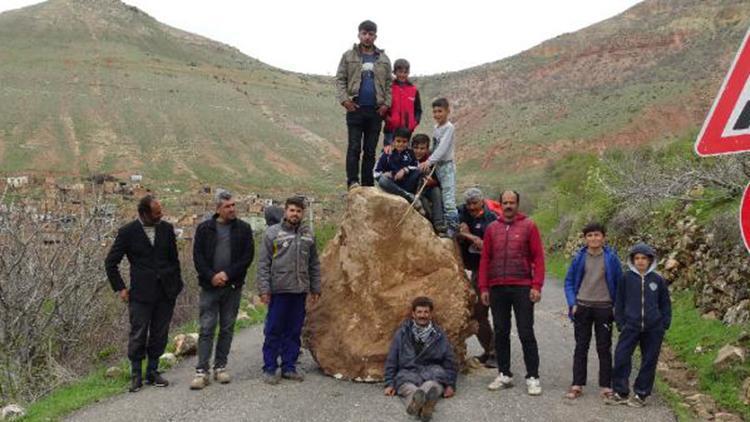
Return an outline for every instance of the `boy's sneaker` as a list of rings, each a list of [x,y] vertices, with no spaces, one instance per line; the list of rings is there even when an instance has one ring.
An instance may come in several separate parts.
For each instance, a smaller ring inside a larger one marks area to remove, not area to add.
[[[153,371],[146,374],[146,385],[152,385],[158,387],[165,387],[169,385],[169,381],[162,377],[161,373],[157,371]]]
[[[226,368],[221,367],[219,368],[214,368],[214,379],[218,382],[222,384],[227,384],[231,382],[231,376],[229,373],[226,369]]]
[[[644,407],[646,404],[645,397],[643,397],[637,394],[634,394],[627,402],[628,407],[640,408]]]
[[[193,379],[190,384],[190,390],[200,390],[204,388],[210,384],[210,377],[207,371],[197,370],[195,375]]]
[[[419,415],[426,400],[426,395],[424,391],[419,388],[412,396],[411,400],[406,408],[406,412],[410,415]]]
[[[268,372],[264,372],[263,379],[263,381],[267,384],[271,385],[275,385],[279,384],[281,378],[279,374],[275,372],[274,373]]]
[[[140,373],[136,373],[131,375],[131,381],[129,389],[129,392],[133,393],[137,392],[143,387],[142,376]]]
[[[531,377],[526,379],[527,389],[527,393],[532,396],[537,396],[542,394],[542,390],[539,378]]]
[[[288,371],[282,373],[282,378],[294,381],[300,382],[304,381],[304,375],[296,371]]]
[[[500,373],[488,386],[487,388],[492,391],[512,387],[513,383],[512,377],[507,376],[502,373]]]
[[[439,394],[437,387],[433,386],[428,391],[426,395],[426,399],[420,413],[420,421],[425,422],[430,421],[432,416],[434,412],[435,407],[439,398]]]
[[[618,393],[614,393],[610,396],[604,399],[604,403],[610,405],[614,405],[627,404],[628,402],[628,397],[626,396],[621,395]]]

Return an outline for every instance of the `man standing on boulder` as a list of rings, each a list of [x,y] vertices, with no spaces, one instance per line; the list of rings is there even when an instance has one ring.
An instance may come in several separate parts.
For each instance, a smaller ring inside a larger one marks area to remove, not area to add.
[[[534,304],[541,300],[541,291],[545,277],[544,252],[538,228],[532,221],[518,211],[520,196],[516,191],[506,191],[501,196],[503,215],[496,221],[490,224],[485,231],[479,269],[479,285],[482,303],[491,307],[495,332],[495,343],[499,374],[493,382],[487,386],[491,391],[512,386],[513,381],[510,369],[510,349],[511,309],[515,314],[517,330],[522,346],[526,371],[527,390],[529,395],[540,395],[542,391],[539,379],[539,354],[533,327],[534,318]]]
[[[281,377],[296,381],[303,381],[304,377],[295,367],[299,355],[301,343],[300,337],[306,313],[305,307],[307,294],[311,293],[311,302],[315,304],[321,293],[320,274],[320,267],[314,235],[308,226],[302,224],[305,206],[304,199],[299,197],[293,197],[286,200],[283,221],[268,228],[263,238],[259,256],[256,283],[262,302],[269,305],[264,331],[265,339],[263,347],[264,367],[264,381],[269,384],[278,384]],[[281,374],[276,373],[281,358]]]
[[[374,186],[373,169],[375,162],[375,153],[383,120],[391,104],[391,65],[389,59],[383,50],[377,48],[374,43],[377,37],[377,26],[374,22],[367,20],[361,23],[358,28],[359,43],[343,54],[338,67],[336,77],[337,99],[346,110],[346,120],[348,132],[348,143],[346,163],[347,187],[351,188],[359,185]]]
[[[419,417],[423,421],[430,421],[437,401],[441,396],[448,398],[454,395],[457,374],[454,354],[445,332],[432,321],[433,301],[426,297],[417,297],[412,302],[412,311],[411,318],[405,321],[394,335],[385,364],[384,375],[386,386],[384,393],[388,396],[398,395],[404,398],[407,413]]]
[[[219,332],[214,357],[213,374],[216,381],[225,385],[231,381],[231,377],[226,368],[236,320],[248,267],[252,261],[254,253],[253,233],[250,225],[236,217],[236,202],[229,191],[219,190],[215,198],[216,213],[208,220],[200,224],[196,230],[194,239],[193,258],[201,289],[199,304],[200,336],[198,346],[198,360],[195,376],[189,388],[198,390],[208,386],[210,377],[209,370],[217,321],[219,326]]]
[[[139,391],[142,387],[142,361],[147,355],[146,383],[160,387],[165,387],[170,383],[158,373],[159,358],[163,353],[168,340],[168,330],[172,317],[176,298],[182,289],[183,285],[174,229],[171,224],[161,221],[162,213],[160,202],[148,194],[139,201],[137,219],[121,227],[105,260],[106,274],[111,285],[122,301],[128,303],[130,327],[128,346],[128,357],[131,363],[131,379],[130,392]],[[130,287],[126,286],[119,271],[119,264],[125,255],[130,263]]]

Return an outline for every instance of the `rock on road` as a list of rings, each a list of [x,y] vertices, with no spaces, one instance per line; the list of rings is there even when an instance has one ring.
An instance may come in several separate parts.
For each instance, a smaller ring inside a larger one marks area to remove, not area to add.
[[[77,412],[67,419],[73,421],[111,422],[152,421],[321,421],[398,421],[415,420],[406,414],[400,399],[383,396],[383,384],[362,384],[336,380],[321,373],[308,353],[304,353],[301,366],[307,373],[306,381],[299,383],[283,380],[280,385],[270,386],[261,382],[263,327],[258,325],[235,334],[229,367],[234,377],[232,384],[224,385],[213,383],[202,391],[189,391],[196,358],[187,359],[164,375],[172,384],[166,388],[146,387],[136,394],[123,393]],[[635,409],[624,406],[607,406],[598,398],[596,354],[593,343],[589,355],[589,383],[582,398],[573,403],[563,398],[572,377],[573,329],[563,311],[565,302],[560,282],[547,279],[541,303],[536,306],[535,329],[540,351],[543,394],[537,397],[527,396],[525,388],[523,362],[519,342],[514,329],[512,341],[512,365],[516,387],[491,393],[485,387],[496,375],[495,369],[480,369],[459,377],[456,397],[439,402],[433,421],[439,421],[589,421],[674,421],[675,417],[664,401],[653,395],[645,408]],[[473,337],[469,342],[470,354],[476,354],[479,347]]]

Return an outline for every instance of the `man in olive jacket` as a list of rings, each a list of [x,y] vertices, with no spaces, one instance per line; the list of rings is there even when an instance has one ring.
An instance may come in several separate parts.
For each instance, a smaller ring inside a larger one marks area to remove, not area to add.
[[[136,392],[142,388],[142,360],[148,355],[146,375],[146,383],[162,387],[170,384],[158,372],[159,358],[163,353],[167,343],[169,326],[172,318],[176,298],[183,288],[175,234],[173,226],[161,220],[162,212],[160,202],[148,195],[139,201],[137,219],[121,227],[105,260],[106,273],[113,290],[117,293],[122,301],[128,303],[129,315],[131,325],[128,344],[128,355],[132,370],[130,392]],[[119,271],[119,264],[125,255],[130,263],[130,289],[125,283]]]
[[[265,338],[263,347],[264,365],[264,381],[269,384],[277,384],[280,379],[277,369],[281,358],[281,377],[296,381],[303,381],[303,375],[297,371],[296,366],[301,344],[300,336],[305,317],[306,294],[311,293],[311,300],[314,304],[318,300],[321,291],[320,274],[320,265],[316,248],[314,235],[308,226],[302,224],[305,206],[304,199],[299,197],[293,197],[286,200],[283,221],[267,229],[262,242],[259,256],[256,283],[262,302],[269,305],[264,331]]]
[[[346,120],[348,132],[348,143],[346,163],[347,185],[350,188],[360,185],[360,155],[362,155],[361,170],[361,185],[374,186],[373,171],[378,140],[383,120],[391,104],[391,63],[384,50],[375,47],[374,43],[377,37],[377,25],[368,19],[360,24],[358,30],[359,43],[343,54],[338,67],[336,76],[337,100],[346,110]]]

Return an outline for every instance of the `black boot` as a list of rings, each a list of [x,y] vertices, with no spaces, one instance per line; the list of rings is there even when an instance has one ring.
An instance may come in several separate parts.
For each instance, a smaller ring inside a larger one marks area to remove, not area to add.
[[[134,393],[139,391],[143,386],[142,375],[139,373],[133,373],[131,376],[131,381],[130,385],[129,392]]]
[[[169,381],[162,377],[162,374],[157,371],[152,371],[147,373],[146,378],[146,385],[152,385],[158,387],[165,387],[169,385]]]

